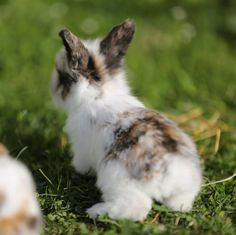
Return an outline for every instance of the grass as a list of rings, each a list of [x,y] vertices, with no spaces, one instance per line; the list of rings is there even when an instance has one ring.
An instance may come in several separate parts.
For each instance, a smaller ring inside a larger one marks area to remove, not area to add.
[[[54,109],[49,90],[49,83],[55,55],[61,45],[57,33],[61,28],[66,26],[83,38],[93,37],[104,34],[114,25],[129,17],[136,21],[137,31],[126,60],[129,81],[135,93],[148,106],[158,109],[171,117],[194,138],[200,152],[205,184],[229,177],[236,172],[236,25],[235,4],[233,0],[223,1],[185,0],[181,1],[159,0],[133,1],[111,1],[107,0],[95,1],[76,0],[72,1],[60,0],[37,1],[23,0],[0,0],[0,140],[9,147],[12,154],[27,164],[32,171],[37,184],[38,195],[44,215],[45,225],[45,234],[126,234],[236,234],[236,183],[234,178],[224,182],[204,186],[196,201],[192,213],[178,213],[170,211],[163,206],[155,203],[146,221],[142,223],[135,223],[128,221],[114,221],[105,216],[101,216],[95,222],[88,218],[85,209],[100,200],[100,192],[94,187],[95,179],[79,175],[70,166],[71,154],[66,136],[63,132],[64,114]]]

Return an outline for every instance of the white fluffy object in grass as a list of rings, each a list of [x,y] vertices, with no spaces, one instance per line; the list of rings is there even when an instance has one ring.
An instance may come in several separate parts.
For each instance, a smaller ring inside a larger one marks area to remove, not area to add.
[[[9,156],[7,149],[2,145],[0,143],[0,235],[40,235],[42,221],[41,220],[41,211],[37,200],[35,194],[35,186],[31,175],[29,171],[24,164],[20,162]]]

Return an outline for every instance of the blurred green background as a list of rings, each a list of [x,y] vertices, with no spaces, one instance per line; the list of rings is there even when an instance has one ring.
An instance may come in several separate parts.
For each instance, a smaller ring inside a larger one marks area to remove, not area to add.
[[[40,200],[45,218],[45,234],[196,234],[235,234],[236,212],[236,188],[235,180],[203,188],[192,213],[182,214],[169,211],[160,205],[155,204],[149,216],[150,221],[160,211],[159,219],[149,224],[143,224],[124,221],[117,222],[109,220],[106,216],[99,218],[96,224],[87,217],[85,209],[99,199],[99,192],[94,189],[94,179],[77,175],[69,165],[71,155],[66,137],[63,132],[64,115],[55,109],[50,96],[49,84],[55,56],[62,44],[57,34],[60,29],[67,27],[81,38],[92,38],[105,35],[113,26],[128,18],[134,19],[136,23],[136,33],[126,59],[128,78],[135,94],[148,106],[169,114],[194,137],[201,155],[205,182],[221,179],[232,175],[236,170],[236,4],[235,0],[99,0],[33,0],[0,0],[0,141],[8,146],[12,154],[26,163],[31,169],[36,180]],[[220,139],[213,133],[220,130]]]

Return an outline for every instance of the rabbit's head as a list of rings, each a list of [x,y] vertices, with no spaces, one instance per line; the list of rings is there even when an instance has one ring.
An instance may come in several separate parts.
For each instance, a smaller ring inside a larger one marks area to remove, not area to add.
[[[60,31],[59,35],[62,39],[64,47],[58,54],[52,80],[52,93],[57,103],[66,109],[70,109],[73,106],[82,103],[101,98],[108,92],[116,93],[116,90],[129,90],[125,86],[125,81],[121,81],[124,74],[123,65],[123,58],[126,53],[133,36],[135,28],[133,21],[127,20],[119,25],[114,27],[111,31],[105,38],[101,39],[82,41],[80,39],[67,29]]]

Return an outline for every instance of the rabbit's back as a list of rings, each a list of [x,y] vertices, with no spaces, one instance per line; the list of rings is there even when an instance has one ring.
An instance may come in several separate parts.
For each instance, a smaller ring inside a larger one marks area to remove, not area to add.
[[[105,159],[106,161],[113,160],[118,160],[123,162],[131,177],[139,180],[142,179],[149,179],[161,174],[166,170],[169,159],[165,159],[173,155],[186,156],[197,158],[196,150],[194,145],[188,136],[181,131],[174,123],[159,113],[145,108],[136,108],[120,115],[120,119],[116,124],[114,130],[114,140],[107,153]]]

